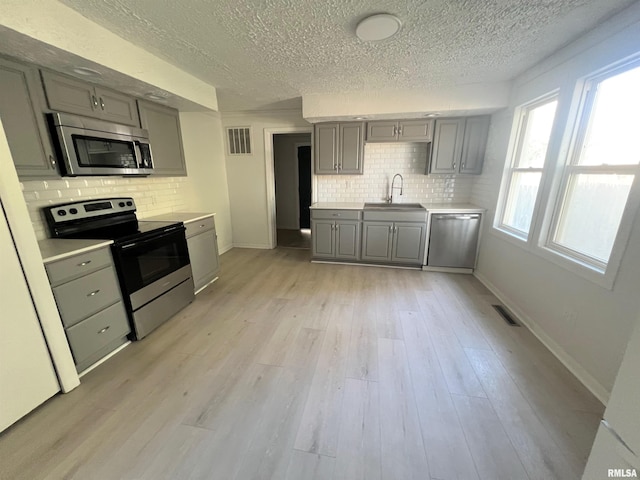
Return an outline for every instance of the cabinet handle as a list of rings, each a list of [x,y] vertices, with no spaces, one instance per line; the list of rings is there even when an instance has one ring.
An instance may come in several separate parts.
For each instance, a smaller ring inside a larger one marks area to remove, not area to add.
[[[394,226],[393,229],[394,234],[397,233],[397,226]]]
[[[454,162],[452,167],[454,171],[456,168],[456,164],[457,166],[456,162]]]
[[[88,296],[86,297],[90,297],[94,296],[100,292],[100,289],[99,289],[97,290],[96,290],[86,295]]]
[[[397,129],[397,133],[398,137],[402,136],[402,127],[400,127]]]
[[[198,227],[201,228],[205,227],[205,224],[202,224]]]
[[[55,168],[56,164],[56,162],[53,156],[54,155],[49,155],[49,160],[52,167]]]
[[[335,226],[336,232],[339,232],[339,224],[336,224],[336,228]]]
[[[461,169],[464,169],[466,166],[466,162],[463,162],[461,165]]]
[[[103,328],[96,333],[100,334],[105,333],[110,327],[111,326],[107,326]]]
[[[101,96],[100,99],[100,105],[102,110],[105,110],[105,104]]]
[[[94,107],[98,107],[98,101],[96,96],[94,95],[92,95],[92,99]]]
[[[76,265],[80,267],[85,266],[91,263],[91,260],[89,260],[78,264]]]

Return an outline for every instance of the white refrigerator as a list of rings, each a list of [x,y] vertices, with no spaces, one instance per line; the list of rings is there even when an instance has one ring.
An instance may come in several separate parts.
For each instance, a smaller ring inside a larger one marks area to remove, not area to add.
[[[640,478],[640,317],[629,342],[608,403],[605,413],[598,430],[595,441],[584,472],[583,480],[598,480],[612,478]]]

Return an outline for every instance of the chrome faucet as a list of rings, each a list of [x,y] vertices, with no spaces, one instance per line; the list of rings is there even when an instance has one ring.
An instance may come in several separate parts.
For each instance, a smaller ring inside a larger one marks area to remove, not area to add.
[[[395,187],[401,189],[399,195],[402,196],[403,194],[403,178],[401,174],[395,174],[392,180],[390,195],[388,202],[388,203],[392,204],[393,202],[393,197]],[[395,184],[396,177],[400,177],[400,187],[396,187],[394,186]]]

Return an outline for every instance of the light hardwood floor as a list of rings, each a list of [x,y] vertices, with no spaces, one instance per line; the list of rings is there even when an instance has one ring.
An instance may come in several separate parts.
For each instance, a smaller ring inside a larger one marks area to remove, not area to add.
[[[524,327],[509,327],[490,307],[497,300],[472,276],[367,267],[309,263],[309,251],[289,249],[267,251],[235,249],[223,255],[221,279],[199,295],[194,303],[142,341],[135,343],[82,378],[82,385],[71,393],[55,397],[0,436],[0,479],[155,479],[342,479],[346,480],[471,479],[579,479],[604,408]]]

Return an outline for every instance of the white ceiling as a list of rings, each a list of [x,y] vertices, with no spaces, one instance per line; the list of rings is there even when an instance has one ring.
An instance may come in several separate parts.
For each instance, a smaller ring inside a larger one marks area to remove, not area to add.
[[[60,0],[66,5],[124,38],[216,87],[221,111],[299,107],[299,97],[308,94],[399,89],[430,89],[440,86],[509,80],[618,11],[632,4],[634,0],[350,0],[182,0]],[[376,43],[363,43],[354,34],[357,21],[379,11],[396,14],[404,22],[400,33],[391,39]]]

